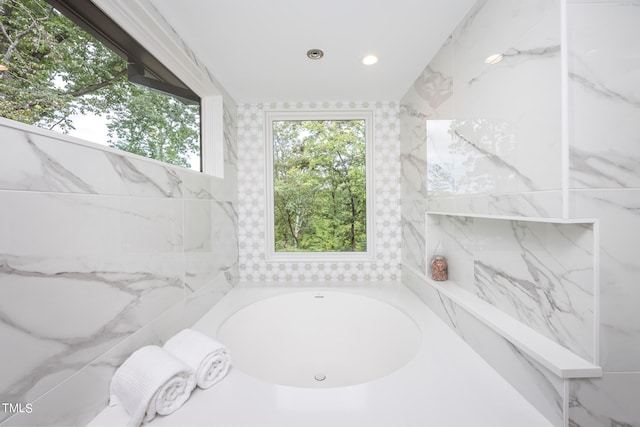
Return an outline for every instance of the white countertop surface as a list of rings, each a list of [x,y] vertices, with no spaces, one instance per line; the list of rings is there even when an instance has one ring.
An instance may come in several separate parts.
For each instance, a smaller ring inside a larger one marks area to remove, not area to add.
[[[252,427],[352,427],[468,427],[546,427],[552,425],[451,330],[410,291],[403,286],[383,287],[349,287],[340,289],[356,292],[388,302],[403,310],[417,322],[423,333],[422,344],[415,358],[393,374],[364,384],[344,387],[314,389],[276,385],[251,377],[233,366],[225,379],[207,390],[196,389],[184,406],[169,416],[158,416],[150,423],[150,427],[187,427],[191,426]],[[253,301],[302,288],[261,288],[238,287],[233,290],[196,324],[194,328],[214,335],[220,323],[239,308]],[[129,417],[120,406],[106,407],[88,426],[95,427],[109,427],[124,426]]]

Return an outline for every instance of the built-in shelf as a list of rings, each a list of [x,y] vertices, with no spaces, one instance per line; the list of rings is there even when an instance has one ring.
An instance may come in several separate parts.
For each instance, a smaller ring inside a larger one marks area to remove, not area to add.
[[[451,281],[438,282],[433,280],[409,267],[408,267],[428,284],[440,293],[447,297],[494,331],[509,341],[521,351],[531,357],[560,378],[586,378],[602,376],[602,368],[586,360],[515,319],[494,306],[462,288]]]
[[[448,216],[452,216],[474,218],[499,220],[533,222],[537,222],[555,224],[592,224],[597,222],[597,220],[593,218],[545,218],[516,216],[498,215],[473,214],[469,213],[436,212],[428,211],[427,210],[426,215]]]

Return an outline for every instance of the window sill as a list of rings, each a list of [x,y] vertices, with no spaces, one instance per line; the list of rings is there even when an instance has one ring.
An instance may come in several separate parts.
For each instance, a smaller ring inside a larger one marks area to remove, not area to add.
[[[304,262],[317,263],[336,262],[340,263],[361,262],[371,262],[375,261],[375,255],[370,251],[366,252],[267,252],[266,259],[267,262]]]

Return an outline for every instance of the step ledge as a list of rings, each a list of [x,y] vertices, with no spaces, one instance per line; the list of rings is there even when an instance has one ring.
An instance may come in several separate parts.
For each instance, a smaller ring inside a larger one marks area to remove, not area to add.
[[[455,302],[487,326],[509,341],[523,352],[531,357],[560,378],[589,378],[602,377],[602,368],[586,360],[520,322],[489,303],[472,294],[451,281],[434,281],[411,267],[405,266],[439,292]]]

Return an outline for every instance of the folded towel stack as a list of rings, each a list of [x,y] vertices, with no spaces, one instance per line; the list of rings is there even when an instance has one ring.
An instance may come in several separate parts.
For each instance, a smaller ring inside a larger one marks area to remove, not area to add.
[[[225,377],[230,367],[230,356],[226,347],[220,343],[206,335],[191,329],[184,329],[166,342],[163,348],[168,352],[181,360],[195,372],[197,385],[201,388],[206,389],[210,387]]]
[[[133,353],[117,370],[112,379],[110,387],[111,405],[120,403],[131,417],[127,427],[137,427],[143,422],[148,422],[154,418],[156,414],[167,415],[180,408],[189,397],[195,386],[195,377],[193,371],[184,363],[157,346],[145,346]]]
[[[185,329],[170,339],[163,348],[156,346],[145,346],[133,353],[116,371],[111,381],[110,390],[110,405],[121,404],[130,416],[130,420],[126,427],[136,427],[153,419],[156,414],[169,415],[181,407],[188,399],[196,385],[205,389],[210,387],[225,377],[230,367],[230,356],[226,347],[206,335],[190,329]]]

